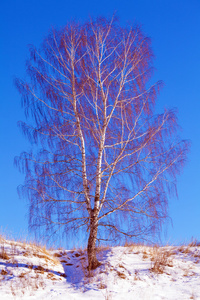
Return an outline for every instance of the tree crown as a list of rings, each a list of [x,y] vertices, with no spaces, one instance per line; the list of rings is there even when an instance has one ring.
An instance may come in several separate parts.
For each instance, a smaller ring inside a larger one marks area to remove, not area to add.
[[[175,112],[170,110],[155,116],[155,101],[162,82],[149,86],[148,82],[152,74],[152,62],[153,56],[150,39],[145,36],[139,27],[121,27],[118,21],[99,18],[83,24],[71,23],[59,30],[52,30],[44,41],[40,50],[30,47],[30,58],[27,63],[28,81],[17,80],[16,84],[22,96],[22,101],[27,117],[32,116],[32,125],[20,121],[20,126],[26,136],[32,141],[40,145],[41,149],[36,154],[24,152],[15,162],[26,172],[25,183],[21,191],[25,192],[30,201],[30,224],[37,227],[43,225],[48,229],[63,228],[78,229],[89,228],[93,217],[101,228],[102,237],[107,229],[114,234],[130,237],[137,237],[157,230],[167,215],[167,199],[170,188],[175,188],[176,176],[180,171],[185,161],[189,142],[180,140],[177,134],[177,121]]]

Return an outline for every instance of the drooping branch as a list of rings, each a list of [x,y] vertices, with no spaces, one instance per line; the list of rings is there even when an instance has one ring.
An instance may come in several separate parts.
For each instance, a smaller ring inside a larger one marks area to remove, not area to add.
[[[176,185],[176,178],[184,164],[189,147],[189,142],[180,140],[177,133],[178,128],[175,111],[167,111],[159,115],[155,115],[155,104],[162,82],[149,85],[148,82],[152,75],[152,62],[153,56],[150,40],[144,35],[139,27],[121,27],[115,19],[109,20],[101,18],[82,24],[72,23],[57,31],[52,29],[39,51],[32,46],[30,58],[27,64],[28,81],[17,80],[16,84],[22,96],[22,101],[29,123],[20,122],[21,129],[31,142],[40,146],[41,150],[36,153],[23,153],[15,162],[26,173],[25,182],[22,190],[30,200],[30,223],[35,225],[46,224],[47,228],[64,228],[89,230],[90,249],[95,249],[95,243],[98,238],[98,224],[102,225],[103,231],[109,230],[113,233],[125,235],[127,226],[135,228],[135,232],[127,229],[127,236],[137,236],[159,226],[167,215],[168,191]]]

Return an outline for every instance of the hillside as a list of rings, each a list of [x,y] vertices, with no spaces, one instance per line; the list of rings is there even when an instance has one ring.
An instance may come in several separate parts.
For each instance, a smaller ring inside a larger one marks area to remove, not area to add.
[[[10,241],[0,237],[0,300],[4,299],[8,300],[13,299],[53,299],[57,300],[104,299],[110,300],[127,299],[143,299],[168,299],[178,300],[189,299],[200,299],[200,246],[196,243],[185,246],[151,247],[140,245],[131,245],[124,247],[118,247],[100,248],[98,251],[98,257],[102,264],[99,268],[88,275],[87,268],[87,259],[85,250],[47,250],[34,244],[29,244],[20,242]]]

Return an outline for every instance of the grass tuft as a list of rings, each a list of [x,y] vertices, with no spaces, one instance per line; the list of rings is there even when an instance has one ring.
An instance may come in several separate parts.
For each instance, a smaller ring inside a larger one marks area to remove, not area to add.
[[[6,252],[5,249],[4,245],[2,245],[0,251],[0,259],[6,260],[10,259],[10,258]]]
[[[156,247],[154,247],[153,250],[151,258],[152,264],[150,271],[155,273],[158,274],[163,274],[165,270],[166,267],[173,267],[173,263],[171,258],[170,257],[172,254],[172,252],[164,250],[164,249]]]

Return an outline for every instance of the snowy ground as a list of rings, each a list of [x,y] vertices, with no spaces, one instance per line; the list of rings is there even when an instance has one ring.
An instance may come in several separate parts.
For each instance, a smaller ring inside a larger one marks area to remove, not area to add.
[[[168,299],[178,300],[189,299],[200,299],[200,246],[195,245],[172,247],[150,247],[139,245],[132,245],[124,247],[101,248],[98,253],[98,257],[102,264],[99,268],[88,275],[87,268],[87,260],[85,251],[81,250],[68,251],[66,250],[60,250],[48,251],[44,248],[35,245],[11,241],[6,240],[0,237],[0,300],[21,299],[51,299],[60,300],[101,299],[114,300],[123,299],[127,300],[146,299]]]

